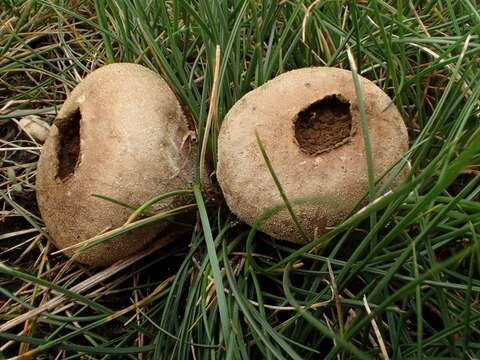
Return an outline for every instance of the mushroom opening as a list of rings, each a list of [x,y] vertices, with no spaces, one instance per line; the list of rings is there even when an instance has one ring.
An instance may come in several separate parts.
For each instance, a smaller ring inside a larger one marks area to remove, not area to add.
[[[78,162],[80,151],[80,127],[81,113],[79,108],[64,118],[59,118],[55,121],[55,125],[58,129],[59,134],[58,137],[57,156],[58,160],[58,165],[56,177],[61,180],[64,180],[74,173]]]
[[[321,153],[329,151],[346,143],[350,138],[352,134],[352,115],[350,109],[350,104],[346,99],[339,95],[334,94],[325,97],[313,103],[303,110],[299,112],[294,123],[295,131],[295,137],[301,150],[308,155],[317,155]]]

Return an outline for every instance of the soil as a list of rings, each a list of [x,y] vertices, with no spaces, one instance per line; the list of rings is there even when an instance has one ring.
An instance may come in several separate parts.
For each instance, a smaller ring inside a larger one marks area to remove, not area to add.
[[[295,122],[295,137],[302,151],[309,155],[317,155],[323,152],[329,151],[347,142],[351,135],[352,129],[352,116],[350,110],[350,104],[336,95],[330,95],[312,104],[307,108],[299,113]]]
[[[58,164],[57,176],[60,180],[64,180],[74,173],[78,161],[80,150],[80,125],[81,113],[79,108],[68,117],[55,120],[54,125],[59,129],[59,138],[58,151],[57,149],[59,163]]]

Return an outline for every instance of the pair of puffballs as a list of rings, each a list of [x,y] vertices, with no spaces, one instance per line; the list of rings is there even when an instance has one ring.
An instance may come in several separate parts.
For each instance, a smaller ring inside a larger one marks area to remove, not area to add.
[[[37,182],[37,197],[41,213],[53,243],[71,257],[76,251],[77,245],[124,225],[135,207],[162,193],[191,187],[195,179],[195,145],[190,135],[192,130],[177,98],[164,80],[157,74],[139,65],[122,63],[105,66],[91,73],[72,91],[55,120],[44,145],[38,165]],[[258,136],[309,240],[342,221],[361,200],[368,190],[367,162],[355,89],[350,71],[334,68],[314,67],[296,70],[283,74],[247,94],[235,104],[224,119],[218,141],[217,176],[229,208],[242,220],[251,225],[264,215],[258,229],[276,238],[301,243],[305,242],[294,225],[268,169],[257,142]],[[400,115],[387,95],[370,81],[360,78],[368,121],[368,131],[371,144],[375,177],[379,178],[395,164],[408,149],[407,131]],[[120,235],[76,255],[75,260],[90,265],[107,265],[140,251],[153,241],[156,235],[166,227],[166,222],[160,221]],[[162,211],[186,204],[187,199],[177,196],[165,199],[153,210]]]

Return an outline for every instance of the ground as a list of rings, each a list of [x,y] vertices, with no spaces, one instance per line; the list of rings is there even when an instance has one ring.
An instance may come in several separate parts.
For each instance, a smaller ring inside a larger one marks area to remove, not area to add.
[[[480,208],[479,200],[480,142],[480,11],[476,0],[402,1],[286,1],[282,0],[168,1],[7,0],[0,3],[0,351],[5,358],[24,359],[32,358],[247,359],[358,359],[377,358],[479,359],[480,347],[480,258],[479,254]],[[195,126],[191,133],[198,143],[198,166],[215,182],[216,137],[226,112],[246,93],[287,70],[309,66],[330,66],[356,70],[384,90],[399,110],[409,131],[408,176],[395,191],[379,198],[370,192],[371,205],[354,211],[343,223],[304,247],[274,240],[238,221],[227,209],[217,188],[193,187],[195,210],[173,220],[168,232],[158,235],[170,245],[152,249],[107,268],[92,268],[68,261],[50,242],[35,201],[35,172],[42,141],[34,139],[19,123],[26,115],[51,124],[65,98],[84,76],[102,65],[121,61],[139,63],[159,73],[175,92]]]

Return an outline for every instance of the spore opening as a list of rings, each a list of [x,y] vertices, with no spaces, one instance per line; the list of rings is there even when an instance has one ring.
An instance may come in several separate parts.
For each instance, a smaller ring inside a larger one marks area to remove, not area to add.
[[[321,153],[329,151],[346,143],[350,138],[352,134],[352,115],[350,109],[350,103],[339,95],[329,95],[314,103],[298,113],[297,117],[294,124],[295,130],[295,137],[300,148],[303,152],[309,155],[317,155]]]

